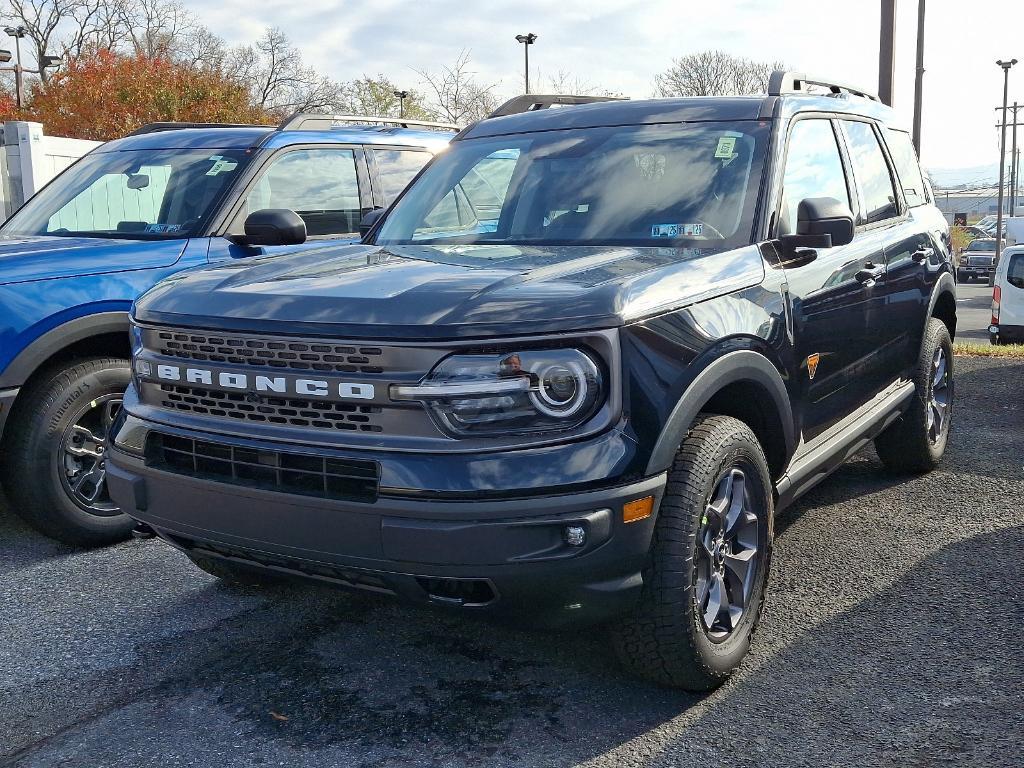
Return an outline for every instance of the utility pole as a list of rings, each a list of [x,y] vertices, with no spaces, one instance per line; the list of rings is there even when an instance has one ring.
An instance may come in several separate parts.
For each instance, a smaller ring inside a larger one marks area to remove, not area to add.
[[[1002,105],[1002,122],[1000,146],[1000,164],[997,217],[997,223],[995,235],[996,242],[995,259],[995,265],[998,266],[1001,254],[1004,195],[1005,167],[1005,147],[1007,122],[1006,118],[1008,95],[1008,76],[1010,68],[1018,62],[1015,58],[1009,61],[997,60],[996,64],[1002,68],[1004,75],[1004,89]]]
[[[1024,105],[1014,101],[1013,106],[1007,106],[1005,110],[1013,112],[1013,123],[1006,122],[1005,112],[1002,120],[996,124],[997,128],[1007,127],[1012,128],[1011,148],[1009,166],[1009,184],[1007,185],[1009,202],[1008,211],[1010,216],[1014,216],[1017,200],[1017,192],[1019,184],[1019,160],[1020,150],[1017,144],[1017,127],[1024,124],[1017,121],[1018,111],[1024,109]],[[996,107],[997,112],[1003,111],[1003,107]]]
[[[880,44],[879,49],[879,81],[878,92],[880,100],[887,105],[892,106],[893,100],[894,57],[895,22],[896,14],[896,0],[881,0]]]
[[[926,0],[918,0],[918,24],[916,58],[915,98],[914,103],[913,128],[913,142],[920,157],[921,153],[921,133],[924,67],[925,2]]]
[[[515,37],[516,41],[524,45],[525,61],[525,94],[530,95],[529,70],[529,47],[537,41],[538,35],[531,33],[524,35],[520,34]]]

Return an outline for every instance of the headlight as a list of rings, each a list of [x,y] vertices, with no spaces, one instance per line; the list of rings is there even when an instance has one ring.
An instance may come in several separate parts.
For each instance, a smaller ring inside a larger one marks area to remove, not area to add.
[[[394,400],[417,400],[422,401],[442,429],[453,437],[486,434],[515,434],[560,431],[574,428],[591,418],[604,401],[604,383],[600,368],[591,356],[579,349],[550,349],[491,354],[454,355],[443,360],[420,384],[413,386],[393,385],[391,395]]]
[[[137,388],[140,386],[140,376],[149,376],[152,372],[151,363],[137,358],[143,350],[143,333],[140,327],[132,323],[130,327],[131,352],[133,372],[133,381]]]

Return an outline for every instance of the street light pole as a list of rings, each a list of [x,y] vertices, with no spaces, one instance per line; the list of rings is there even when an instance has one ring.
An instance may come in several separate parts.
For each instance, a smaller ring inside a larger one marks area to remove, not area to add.
[[[24,101],[23,90],[23,71],[20,59],[20,40],[27,35],[27,30],[23,25],[16,27],[6,27],[4,31],[8,35],[15,38],[16,44],[16,62],[14,67],[16,86],[16,101],[19,111],[23,106]]]
[[[530,95],[529,72],[529,47],[537,41],[538,36],[532,32],[525,35],[517,35],[515,39],[524,45],[525,67],[525,94]]]
[[[996,240],[995,263],[997,267],[1001,254],[1005,172],[1005,150],[1007,122],[1006,118],[1008,97],[1008,76],[1010,68],[1018,62],[1015,58],[1009,61],[998,60],[996,64],[1004,70],[1004,88],[1002,106],[1002,121],[1000,145],[999,185],[998,194],[997,223],[995,235]]]
[[[881,0],[880,38],[879,51],[879,83],[878,92],[880,100],[891,107],[893,101],[894,55],[895,21],[896,11],[896,0]]]
[[[913,122],[913,142],[919,155],[921,154],[921,133],[924,67],[925,2],[925,0],[918,0],[918,29],[917,38],[915,92]]]
[[[1015,216],[1015,211],[1017,192],[1017,184],[1018,182],[1016,169],[1017,147],[1017,119],[1018,103],[1014,102],[1013,109],[1014,119],[1012,127],[1012,136],[1010,160],[1011,165],[1010,178],[1010,189],[1009,212],[1010,217]]]
[[[404,118],[404,100],[409,96],[409,92],[405,90],[394,90],[392,94],[399,99],[400,105],[400,111],[399,118]]]

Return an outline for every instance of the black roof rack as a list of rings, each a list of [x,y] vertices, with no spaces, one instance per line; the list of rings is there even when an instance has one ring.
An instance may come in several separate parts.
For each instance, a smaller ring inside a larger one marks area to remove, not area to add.
[[[877,95],[856,87],[826,79],[808,76],[801,73],[778,70],[773,72],[770,78],[768,89],[768,96],[780,96],[789,94],[810,93],[807,89],[807,85],[826,87],[833,95],[848,94],[865,98],[875,101],[880,101]]]
[[[305,113],[299,112],[287,118],[278,126],[278,130],[329,130],[340,124],[367,125],[373,125],[410,128],[422,128],[434,130],[453,131],[459,130],[457,125],[447,123],[401,118],[395,118],[341,114],[327,114]]]
[[[622,97],[570,95],[522,95],[510,99],[487,116],[487,119],[550,108],[556,105],[576,105],[611,101],[626,100]]]
[[[249,124],[205,123],[179,122],[155,122],[144,125],[132,132],[125,135],[132,136],[176,130],[196,128],[240,128],[261,127],[271,131],[272,126]]]

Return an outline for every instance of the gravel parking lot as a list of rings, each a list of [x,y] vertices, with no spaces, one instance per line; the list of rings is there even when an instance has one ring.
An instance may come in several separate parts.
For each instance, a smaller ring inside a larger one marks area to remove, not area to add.
[[[599,632],[542,635],[318,588],[233,589],[220,585],[162,543],[137,541],[90,553],[62,547],[29,532],[0,504],[0,765],[27,766],[463,766],[815,765],[1020,766],[1024,664],[1018,636],[1024,623],[1024,476],[1024,361],[958,358],[958,412],[944,468],[922,478],[886,476],[871,451],[859,456],[780,518],[768,607],[751,656],[735,679],[712,695],[696,696],[640,684],[621,673]]]

